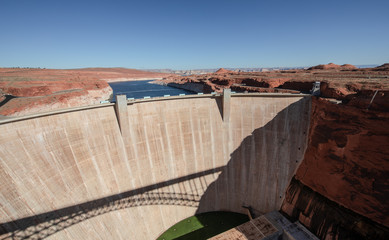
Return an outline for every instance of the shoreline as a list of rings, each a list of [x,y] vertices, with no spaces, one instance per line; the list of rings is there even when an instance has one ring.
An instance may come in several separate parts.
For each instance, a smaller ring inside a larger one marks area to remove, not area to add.
[[[150,80],[161,80],[164,78],[148,77],[150,78],[144,77],[142,78],[123,78],[107,79],[99,79],[105,81],[108,83],[120,82],[133,81]]]

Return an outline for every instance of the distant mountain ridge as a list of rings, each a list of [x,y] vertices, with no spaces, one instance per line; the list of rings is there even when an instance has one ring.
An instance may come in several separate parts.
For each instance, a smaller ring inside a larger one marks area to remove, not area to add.
[[[141,69],[144,71],[152,72],[165,73],[183,75],[201,74],[214,73],[221,68],[210,68],[208,69]],[[240,72],[264,72],[278,70],[282,70],[303,69],[307,69],[315,66],[301,66],[297,67],[269,67],[247,68],[230,68],[226,67],[222,69],[231,71]],[[360,68],[371,68],[379,66],[381,64],[367,64],[365,65],[354,65],[355,67]]]

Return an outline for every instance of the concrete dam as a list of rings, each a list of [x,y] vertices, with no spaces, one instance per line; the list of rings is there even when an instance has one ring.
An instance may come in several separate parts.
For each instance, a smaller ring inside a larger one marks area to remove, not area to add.
[[[199,95],[127,101],[90,107],[70,109],[1,121],[0,128],[0,239],[154,239],[175,223],[195,214],[219,210],[246,213],[242,206],[249,206],[261,215],[281,208],[286,190],[303,158],[307,143],[311,102],[311,96],[299,94],[247,94],[217,95],[206,94]]]

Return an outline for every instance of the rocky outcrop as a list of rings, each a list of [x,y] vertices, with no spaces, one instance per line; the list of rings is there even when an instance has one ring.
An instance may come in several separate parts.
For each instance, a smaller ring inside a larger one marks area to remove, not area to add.
[[[319,65],[308,68],[308,70],[351,70],[356,69],[358,68],[353,65],[349,64],[338,65],[333,63],[331,63],[327,64]]]
[[[299,91],[289,90],[288,89],[272,88],[257,87],[247,86],[233,85],[229,88],[231,88],[231,90],[238,92],[250,92],[269,93],[299,93]]]
[[[214,73],[219,74],[234,73],[234,71],[227,70],[223,68],[220,68]]]
[[[385,63],[385,64],[379,66],[373,69],[373,70],[378,71],[389,71],[389,63]]]
[[[341,69],[348,70],[359,69],[355,66],[350,64],[343,64],[342,66],[341,64]]]

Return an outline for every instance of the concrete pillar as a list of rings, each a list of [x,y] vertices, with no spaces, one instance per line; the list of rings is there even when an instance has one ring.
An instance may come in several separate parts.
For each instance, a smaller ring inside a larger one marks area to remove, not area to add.
[[[230,117],[230,107],[231,93],[231,89],[224,89],[223,92],[223,122],[228,123],[229,123]]]
[[[116,102],[115,107],[116,115],[119,126],[122,136],[123,137],[127,137],[129,132],[129,123],[127,107],[127,96],[125,95],[116,95]]]

